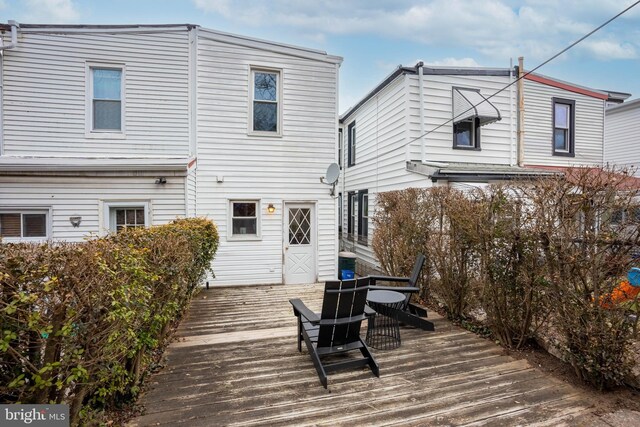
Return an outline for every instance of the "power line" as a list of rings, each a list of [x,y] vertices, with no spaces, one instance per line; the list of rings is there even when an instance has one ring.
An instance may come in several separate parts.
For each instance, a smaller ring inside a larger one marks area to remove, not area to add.
[[[611,18],[579,39],[527,72],[488,97],[484,97],[484,99],[456,116],[442,123],[434,128],[423,134],[410,140],[405,146],[425,137],[451,122],[457,117],[468,112],[502,92],[530,74],[542,67],[566,52],[592,35],[634,7],[640,4],[640,0],[638,0]]]

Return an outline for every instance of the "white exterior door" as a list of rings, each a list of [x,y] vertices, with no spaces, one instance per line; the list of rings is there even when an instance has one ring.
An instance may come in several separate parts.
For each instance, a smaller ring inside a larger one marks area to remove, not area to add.
[[[285,284],[303,284],[316,282],[316,248],[315,237],[316,233],[315,226],[315,205],[311,203],[285,203],[284,242],[284,280]]]

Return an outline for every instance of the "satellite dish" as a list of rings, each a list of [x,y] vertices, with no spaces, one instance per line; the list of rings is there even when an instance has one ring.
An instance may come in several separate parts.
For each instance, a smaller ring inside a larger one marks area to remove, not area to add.
[[[337,163],[331,163],[327,169],[325,176],[324,182],[327,184],[331,185],[335,184],[338,180],[340,172],[340,169]]]

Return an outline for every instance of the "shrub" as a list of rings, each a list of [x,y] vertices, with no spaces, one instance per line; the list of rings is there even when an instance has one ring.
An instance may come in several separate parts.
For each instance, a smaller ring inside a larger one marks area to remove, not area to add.
[[[0,244],[0,314],[2,334],[0,338],[0,395],[3,402],[41,403],[53,402],[71,404],[72,423],[77,423],[82,415],[96,409],[111,407],[136,395],[142,378],[156,349],[164,345],[169,333],[169,326],[183,315],[198,284],[207,272],[217,249],[218,235],[214,224],[204,219],[182,219],[167,225],[132,230],[80,243]]]

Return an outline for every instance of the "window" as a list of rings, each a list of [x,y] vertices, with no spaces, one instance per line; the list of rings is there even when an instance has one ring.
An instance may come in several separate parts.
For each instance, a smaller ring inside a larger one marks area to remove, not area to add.
[[[471,149],[480,150],[480,120],[476,116],[456,123],[453,126],[453,148],[458,149]]]
[[[123,132],[123,114],[124,110],[123,105],[123,68],[91,66],[89,75],[90,83],[89,94],[90,92],[90,132],[114,132],[119,133]]]
[[[343,206],[342,193],[338,193],[338,216],[337,220],[338,224],[338,234],[342,234],[343,211]]]
[[[343,147],[343,130],[339,128],[338,133],[338,164],[341,168],[342,167]]]
[[[258,214],[260,210],[258,201],[230,201],[230,214],[231,230],[230,237],[239,239],[248,238],[259,238],[260,234]]]
[[[148,203],[143,201],[133,201],[131,202],[106,202],[105,207],[108,220],[108,228],[110,231],[121,232],[129,229],[142,228],[146,227],[150,225]]]
[[[281,112],[280,103],[280,71],[254,69],[251,73],[252,88],[251,92],[252,106],[252,118],[251,131],[261,133],[269,133],[275,135],[280,135],[280,116]]]
[[[348,166],[352,166],[355,165],[356,153],[356,123],[354,120],[348,127]]]
[[[15,211],[0,211],[0,237],[5,240],[24,239],[43,239],[48,237],[48,211],[34,210],[19,210]]]
[[[553,155],[574,157],[575,125],[575,101],[557,98],[553,98]]]
[[[354,192],[348,192],[348,211],[347,232],[349,236],[353,236],[354,232],[354,228],[356,217],[356,200],[357,194]]]
[[[358,192],[358,242],[365,245],[368,243],[368,222],[369,216],[368,209],[369,211],[368,200],[368,190],[362,190]]]

